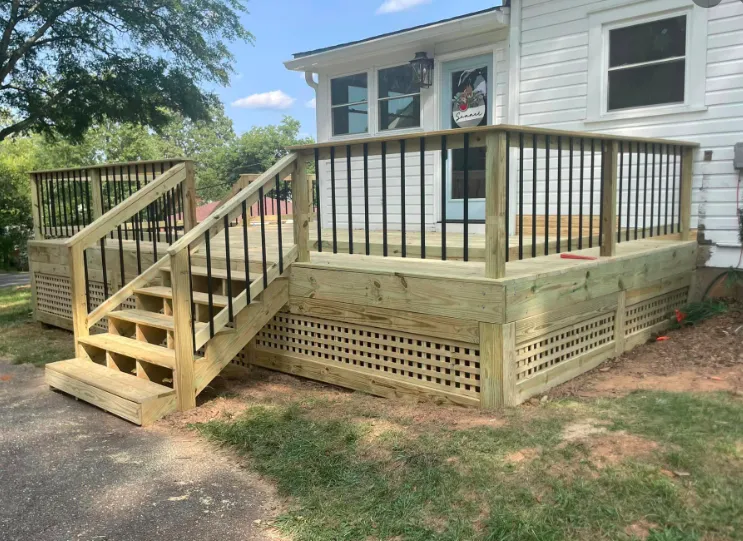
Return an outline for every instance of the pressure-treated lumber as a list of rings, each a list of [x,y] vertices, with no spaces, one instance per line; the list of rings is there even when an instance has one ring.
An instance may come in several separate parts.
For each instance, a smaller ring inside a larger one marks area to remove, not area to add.
[[[29,174],[29,178],[31,193],[31,198],[32,206],[31,210],[32,214],[34,238],[37,239],[44,239],[40,215],[40,211],[39,190],[35,174]]]
[[[515,399],[515,359],[516,335],[514,323],[502,324],[480,323],[480,386],[481,408],[490,409],[514,405]]]
[[[694,148],[684,148],[682,154],[682,160],[680,194],[680,212],[681,240],[691,240],[691,207],[693,179],[693,168]]]
[[[173,299],[173,293],[171,287],[159,286],[151,286],[149,287],[138,288],[134,290],[134,293],[138,295],[145,295],[167,299]],[[226,296],[214,294],[212,296],[212,305],[219,308],[225,308],[228,304],[228,300]],[[193,292],[193,302],[196,304],[200,304],[207,305],[209,301],[208,294],[201,292]]]
[[[486,168],[485,172],[486,190],[485,217],[486,222],[485,241],[485,277],[494,279],[503,278],[506,273],[506,258],[509,247],[506,232],[506,220],[507,180],[506,161],[507,149],[505,132],[487,134],[486,155]]]
[[[70,278],[71,301],[73,330],[76,352],[79,357],[84,355],[80,345],[80,340],[89,335],[89,327],[87,324],[87,318],[88,314],[84,264],[84,248],[80,245],[74,245],[69,248]]]
[[[175,348],[174,352],[175,370],[173,381],[176,391],[179,411],[186,411],[196,406],[196,398],[194,344],[193,325],[191,299],[191,289],[189,271],[189,258],[188,247],[180,252],[170,257],[171,283],[173,297],[174,343]]]
[[[311,210],[310,203],[311,199],[310,186],[306,169],[307,163],[305,157],[299,157],[295,163],[292,175],[293,224],[294,234],[294,241],[298,249],[298,255],[297,260],[301,262],[306,262],[310,261],[309,241],[309,234]]]
[[[600,256],[609,257],[616,255],[617,237],[617,201],[618,161],[619,145],[617,141],[602,142],[602,183],[601,222],[602,226]]]
[[[128,310],[116,311],[109,314],[109,319],[118,320],[163,330],[170,331],[174,331],[174,320],[172,316],[138,309]],[[201,322],[196,322],[197,329],[205,328],[208,324]]]
[[[100,334],[82,338],[78,341],[85,346],[89,346],[98,349],[119,354],[134,359],[138,359],[167,368],[173,369],[175,366],[175,354],[174,350],[164,347],[121,336],[110,334]]]
[[[195,169],[194,164],[191,160],[185,163],[185,177],[183,185],[184,205],[183,213],[184,231],[187,232],[191,231],[198,223],[196,213],[196,200],[197,196],[196,192]]]

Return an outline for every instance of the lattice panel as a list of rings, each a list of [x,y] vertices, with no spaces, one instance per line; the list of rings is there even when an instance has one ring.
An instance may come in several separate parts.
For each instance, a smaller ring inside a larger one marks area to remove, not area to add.
[[[471,344],[434,340],[423,336],[378,329],[298,315],[280,313],[256,336],[256,348],[295,355],[304,355],[329,364],[336,364],[362,372],[377,373],[400,380],[409,380],[414,383],[479,398],[480,359],[479,350]]]
[[[596,349],[614,340],[615,312],[610,312],[542,336],[532,341],[521,344],[516,348],[517,360],[516,365],[517,381],[522,381],[546,370]]]
[[[679,308],[687,303],[689,288],[683,288],[627,307],[625,314],[625,336],[629,336],[637,333],[670,319],[675,309]]]
[[[35,273],[34,276],[36,287],[36,294],[37,310],[70,320],[72,319],[71,294],[70,279],[66,277],[39,273]]]

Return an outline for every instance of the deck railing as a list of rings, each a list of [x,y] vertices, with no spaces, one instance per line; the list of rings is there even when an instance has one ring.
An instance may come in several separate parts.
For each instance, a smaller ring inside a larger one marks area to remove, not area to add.
[[[675,233],[687,238],[690,229],[691,169],[695,143],[502,125],[305,145],[291,148],[314,162],[317,176],[316,250],[371,255],[487,261],[487,277],[504,277],[506,261],[599,247],[601,255],[614,255],[617,243]],[[440,218],[432,212],[437,205]]]
[[[33,171],[29,173],[33,203],[33,217],[36,238],[69,238],[165,173],[170,168],[187,160],[180,158],[172,159],[102,164],[83,167]],[[125,239],[133,238],[135,228],[140,231],[145,230],[149,235],[156,230],[163,231],[167,225],[168,208],[175,203],[166,199],[180,199],[180,194],[171,194],[155,204],[141,223],[134,223],[133,219],[121,225]],[[182,230],[184,226],[182,216],[179,214],[177,226]]]

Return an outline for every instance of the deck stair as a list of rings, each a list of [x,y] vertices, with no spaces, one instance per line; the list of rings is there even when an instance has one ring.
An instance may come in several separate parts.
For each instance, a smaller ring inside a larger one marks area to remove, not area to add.
[[[282,277],[300,253],[296,245],[283,247],[279,241],[279,253],[267,254],[264,233],[259,246],[248,245],[247,232],[243,252],[230,254],[230,228],[244,229],[239,222],[241,211],[253,204],[274,176],[295,169],[294,157],[283,159],[249,187],[242,190],[199,225],[195,224],[176,241],[176,235],[168,236],[167,254],[109,296],[102,304],[93,308],[88,298],[88,270],[93,263],[85,252],[98,246],[117,248],[116,235],[121,235],[121,224],[146,207],[149,202],[146,190],[139,191],[68,241],[73,272],[73,297],[79,296],[73,316],[77,357],[46,365],[46,380],[49,385],[139,425],[148,425],[170,412],[195,406],[197,396],[273,317],[288,300],[288,284]],[[224,235],[226,243],[215,250],[214,244]],[[102,323],[107,324],[107,332],[98,332]],[[105,274],[107,261],[100,261]]]

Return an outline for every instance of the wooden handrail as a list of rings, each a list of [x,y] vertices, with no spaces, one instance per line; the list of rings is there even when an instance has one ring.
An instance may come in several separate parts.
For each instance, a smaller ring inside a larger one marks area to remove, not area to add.
[[[225,215],[230,222],[241,213],[241,207],[242,203],[252,197],[257,197],[259,190],[269,183],[275,181],[276,175],[282,175],[287,169],[291,168],[298,157],[296,153],[291,153],[280,160],[265,172],[247,188],[239,192],[221,207],[216,210],[197,226],[168,248],[168,255],[174,256],[197,240],[203,239],[204,234],[211,230],[212,235],[217,234],[221,229]]]
[[[99,170],[108,168],[112,168],[128,166],[138,166],[173,162],[174,166],[179,163],[192,162],[193,160],[181,157],[175,157],[173,158],[168,158],[152,160],[131,161],[119,162],[114,162],[99,164],[85,165],[85,166],[51,169],[29,171],[29,174],[54,173],[59,173],[71,171],[92,170]]]
[[[437,131],[402,134],[393,134],[384,136],[360,138],[355,139],[298,145],[286,147],[290,150],[301,152],[316,149],[327,149],[333,147],[343,148],[349,146],[387,142],[395,143],[401,140],[414,142],[424,138],[427,143],[434,141],[438,143],[443,135],[452,141],[466,133],[475,136],[480,136],[478,141],[472,140],[472,146],[486,146],[485,136],[491,133],[510,132],[514,134],[536,135],[543,136],[547,135],[556,137],[593,138],[597,140],[670,145],[694,148],[699,147],[699,143],[666,139],[625,136],[596,132],[581,132],[502,124],[469,128],[453,129]],[[436,147],[430,146],[433,151]]]
[[[132,196],[126,199],[97,219],[87,227],[66,241],[66,246],[70,248],[80,246],[87,248],[130,218],[146,208],[165,193],[179,184],[186,180],[186,163],[179,163]]]

